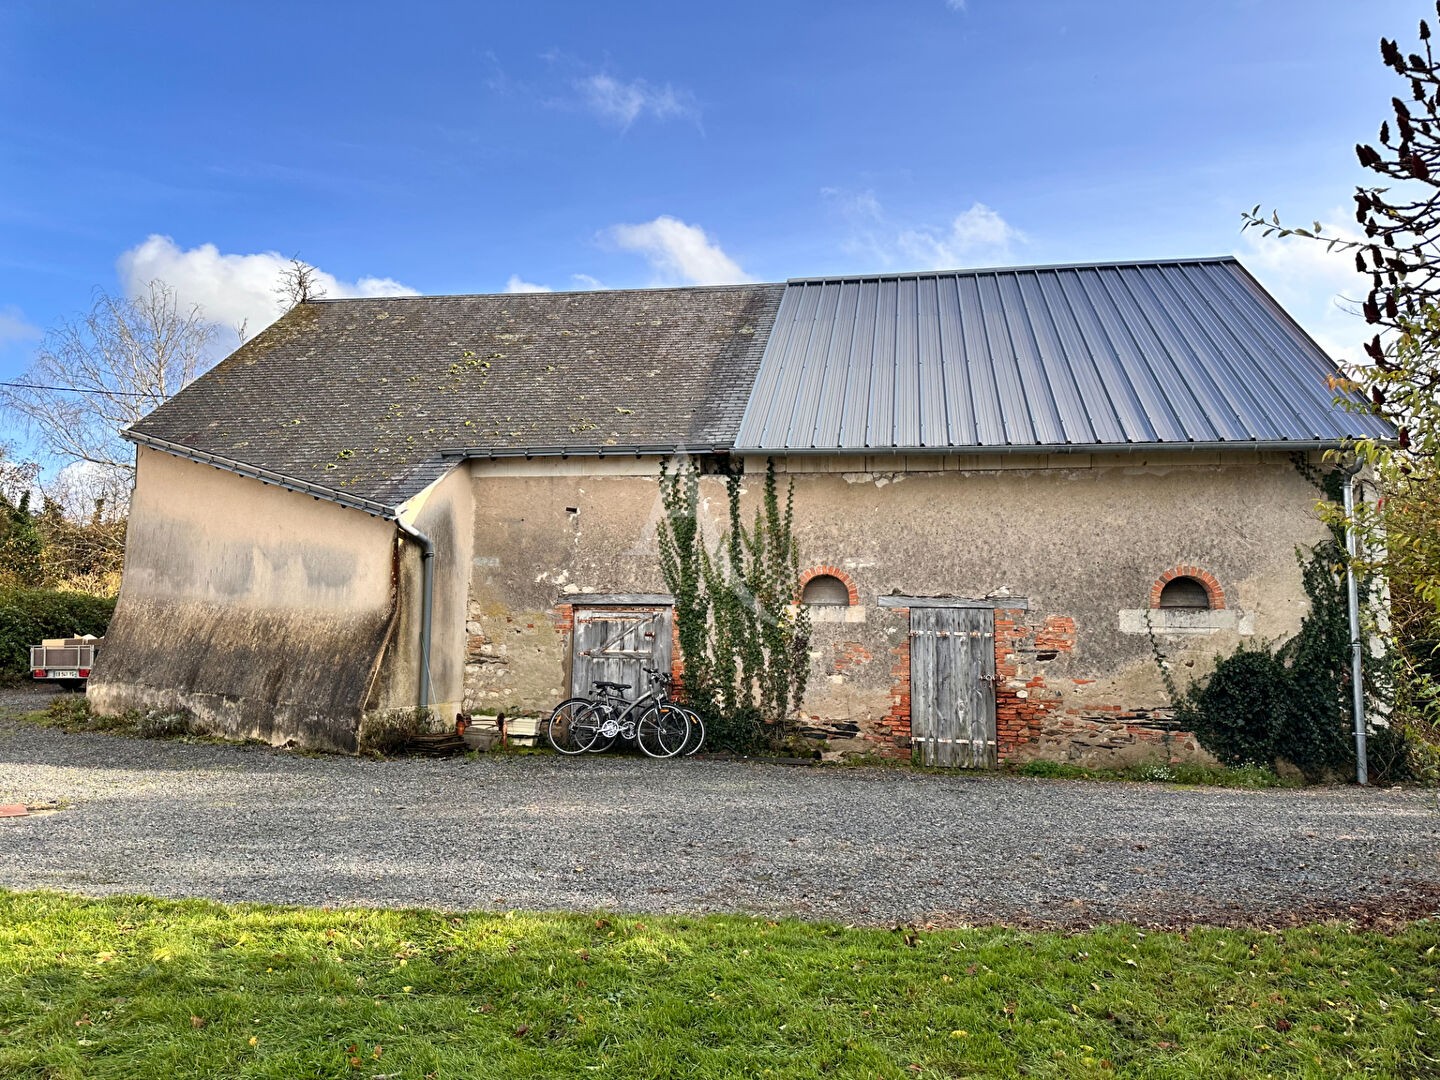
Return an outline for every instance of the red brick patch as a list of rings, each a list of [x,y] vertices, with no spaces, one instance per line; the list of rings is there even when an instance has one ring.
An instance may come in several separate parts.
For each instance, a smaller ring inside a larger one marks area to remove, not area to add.
[[[834,656],[831,666],[833,674],[843,674],[852,668],[869,661],[873,658],[872,653],[862,644],[858,642],[842,642],[834,645]]]
[[[876,753],[881,756],[908,759],[911,752],[911,722],[909,616],[909,608],[892,609],[892,616],[903,621],[903,635],[898,645],[890,650],[892,661],[891,673],[893,681],[887,713],[878,720],[875,731],[867,733],[866,737],[876,744]]]

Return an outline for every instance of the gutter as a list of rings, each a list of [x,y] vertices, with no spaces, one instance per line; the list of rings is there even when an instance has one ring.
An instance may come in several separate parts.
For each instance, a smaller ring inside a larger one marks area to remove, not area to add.
[[[1155,453],[1226,452],[1334,450],[1343,449],[1352,441],[1367,436],[1354,436],[1347,439],[1163,442],[967,445],[828,447],[758,447],[736,446],[729,451],[737,455],[810,456],[878,456],[912,454],[996,456],[1051,454],[1056,455],[1106,453]],[[1387,444],[1395,440],[1379,439]]]
[[[420,547],[422,563],[422,587],[420,645],[420,670],[417,709],[427,709],[430,704],[430,665],[432,641],[435,546],[432,539],[398,516],[397,506],[395,522],[401,534],[412,540]]]
[[[458,448],[441,451],[441,457],[448,459],[477,459],[492,460],[545,457],[623,457],[666,456],[678,453],[703,454],[726,454],[731,452],[730,447],[719,445],[696,445],[669,443],[614,446],[590,445],[549,445],[509,448]]]
[[[1196,441],[1188,442],[1063,443],[1057,444],[862,446],[841,447],[700,445],[669,443],[622,445],[543,445],[510,448],[467,447],[442,450],[439,455],[445,459],[478,459],[493,460],[550,457],[623,457],[664,456],[677,453],[790,456],[877,456],[911,454],[1005,456],[1020,454],[1056,454],[1202,452],[1340,450],[1357,440],[1374,436],[1356,435],[1337,438]],[[1389,445],[1393,439],[1376,439]]]

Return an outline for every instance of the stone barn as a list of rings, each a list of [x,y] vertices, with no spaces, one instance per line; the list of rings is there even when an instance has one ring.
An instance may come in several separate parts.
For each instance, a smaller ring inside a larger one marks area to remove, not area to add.
[[[803,731],[835,749],[974,766],[1041,756],[1100,764],[1196,750],[1187,733],[1174,730],[1151,639],[1166,651],[1182,684],[1243,640],[1289,636],[1307,609],[1295,553],[1323,538],[1314,478],[1324,452],[1357,437],[1390,437],[1378,419],[1333,405],[1335,365],[1233,258],[791,280],[780,284],[541,294],[335,300],[303,303],[127,432],[138,452],[122,597],[89,691],[97,710],[183,708],[214,733],[351,752],[396,714],[424,706],[445,723],[458,711],[535,719],[603,672],[637,681],[642,659],[679,664],[656,546],[660,462],[685,454],[700,466],[702,511],[713,539],[725,519],[724,472],[762,473],[769,461],[791,482],[814,635]]]

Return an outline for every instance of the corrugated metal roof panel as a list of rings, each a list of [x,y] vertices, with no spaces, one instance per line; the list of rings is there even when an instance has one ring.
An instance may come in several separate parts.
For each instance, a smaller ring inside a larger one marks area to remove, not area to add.
[[[1069,447],[1137,445],[1328,444],[1358,437],[1392,438],[1395,432],[1381,419],[1336,407],[1330,381],[1338,372],[1328,357],[1233,258],[1039,267],[789,281],[736,442],[739,451]]]

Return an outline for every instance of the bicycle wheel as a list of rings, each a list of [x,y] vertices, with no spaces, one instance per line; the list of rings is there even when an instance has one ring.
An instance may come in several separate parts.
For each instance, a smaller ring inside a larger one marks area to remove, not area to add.
[[[653,706],[646,711],[637,724],[635,744],[648,756],[662,759],[676,756],[683,750],[689,737],[690,723],[684,713],[677,707],[667,705],[658,708]]]
[[[703,721],[698,713],[692,709],[684,708],[685,713],[690,724],[690,732],[682,752],[682,756],[691,756],[701,749],[705,738],[705,730]]]
[[[577,754],[585,752],[594,744],[599,734],[593,704],[586,698],[572,698],[564,701],[553,711],[546,727],[547,739],[553,748],[563,754]]]

